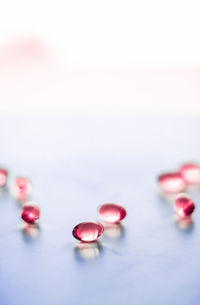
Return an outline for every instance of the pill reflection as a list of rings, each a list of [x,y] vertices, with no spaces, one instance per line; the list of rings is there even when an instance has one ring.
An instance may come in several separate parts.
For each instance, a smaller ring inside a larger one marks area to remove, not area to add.
[[[187,192],[190,193],[198,193],[200,189],[200,184],[190,184],[187,189]]]
[[[180,215],[175,215],[174,218],[175,223],[177,224],[180,229],[187,230],[192,228],[194,224],[193,225],[193,220],[191,215],[184,217],[178,216]]]
[[[104,223],[104,236],[105,236],[110,239],[117,240],[122,239],[124,235],[124,228],[120,223],[114,224],[112,224]]]
[[[25,238],[32,240],[36,239],[38,238],[40,229],[38,224],[32,224],[24,223],[22,226],[22,232]]]
[[[94,242],[90,243],[80,242],[80,243],[76,245],[74,249],[77,256],[79,258],[83,260],[92,260],[98,257],[99,257],[100,254],[102,250],[102,248],[99,242]]]

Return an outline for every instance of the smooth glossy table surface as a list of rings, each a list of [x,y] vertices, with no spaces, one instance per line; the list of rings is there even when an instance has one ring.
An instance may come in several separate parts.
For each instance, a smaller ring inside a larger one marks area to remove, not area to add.
[[[200,161],[200,149],[199,138],[200,122],[198,118],[82,118],[0,117],[0,140],[1,144],[0,159],[2,166],[7,166],[10,170],[10,178],[20,174],[25,174],[30,177],[33,183],[33,198],[41,207],[41,216],[39,230],[32,233],[33,237],[24,233],[20,218],[20,207],[6,190],[0,196],[0,305],[55,305],[74,304],[91,305],[110,304],[165,305],[173,304],[190,305],[199,304],[200,292],[199,286],[200,276],[200,213],[199,208],[200,192],[192,194],[197,206],[193,218],[193,224],[184,230],[174,220],[174,211],[172,205],[159,196],[155,177],[161,172],[174,169],[181,163],[189,160]],[[98,219],[97,208],[103,202],[117,202],[126,208],[128,214],[121,227],[110,228],[99,240],[99,244],[89,247],[81,247],[71,234],[73,228],[78,222]]]

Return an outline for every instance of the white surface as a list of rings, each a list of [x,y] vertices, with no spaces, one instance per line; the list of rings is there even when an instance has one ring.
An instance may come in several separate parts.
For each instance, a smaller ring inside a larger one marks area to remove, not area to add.
[[[199,119],[143,118],[139,119],[85,118],[63,118],[59,117],[51,119],[34,117],[30,118],[3,116],[0,120],[1,164],[10,168],[10,179],[25,172],[33,183],[32,199],[41,207],[40,229],[35,239],[22,233],[20,215],[20,207],[6,191],[0,197],[0,271],[0,305],[56,305],[103,305],[167,305],[171,304],[192,305],[199,305],[200,255],[199,237],[200,233],[200,192],[190,194],[197,205],[193,217],[193,225],[184,230],[174,220],[174,211],[172,205],[160,198],[155,177],[161,172],[174,169],[181,163],[187,160],[199,161],[200,152],[199,139]],[[127,216],[124,220],[122,233],[113,238],[105,233],[99,240],[101,247],[83,251],[78,255],[75,250],[79,242],[72,237],[72,229],[78,222],[98,219],[97,208],[101,203],[110,201],[119,203],[127,209]],[[95,259],[83,259],[89,256]]]

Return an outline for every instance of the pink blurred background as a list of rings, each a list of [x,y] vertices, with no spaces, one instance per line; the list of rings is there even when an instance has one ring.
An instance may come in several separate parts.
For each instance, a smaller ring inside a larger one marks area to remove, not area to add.
[[[200,68],[200,45],[198,37],[200,22],[198,14],[199,1],[170,1],[166,3],[162,1],[91,1],[28,1],[4,1],[0,14],[1,25],[0,30],[0,114],[46,113],[94,115],[92,114],[117,115],[156,114],[187,114],[195,115],[200,113]]]

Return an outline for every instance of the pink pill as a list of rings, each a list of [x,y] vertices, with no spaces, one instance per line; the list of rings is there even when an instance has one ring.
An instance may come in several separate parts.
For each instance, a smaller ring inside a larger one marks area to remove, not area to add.
[[[196,164],[185,164],[180,167],[180,172],[183,178],[186,182],[186,183],[191,184],[196,184],[200,183],[200,165]]]
[[[29,197],[31,193],[32,187],[31,183],[29,179],[25,177],[17,177],[14,181],[11,188],[12,193],[14,197],[17,201],[22,202],[26,201]]]
[[[181,174],[178,172],[172,172],[168,173],[165,173],[160,175],[158,178],[159,183],[164,194],[165,193],[175,193],[175,194],[183,191],[186,189],[187,185]]]
[[[96,241],[99,236],[101,236],[104,230],[104,226],[102,224],[93,222],[83,222],[74,227],[74,228],[72,232],[73,236],[77,239],[83,242],[92,242]]]
[[[33,224],[39,219],[40,215],[40,211],[39,207],[30,203],[27,203],[27,204],[23,206],[21,214],[21,218],[27,223]]]
[[[0,168],[0,187],[4,187],[6,185],[7,181],[7,179],[8,173],[6,169]]]
[[[191,215],[194,212],[195,206],[194,202],[185,194],[179,194],[175,200],[174,205],[176,211],[179,216],[184,217]]]
[[[111,223],[119,223],[122,219],[126,217],[126,211],[122,206],[112,203],[107,203],[109,204],[105,204],[101,205],[98,211],[101,218],[104,222]]]

